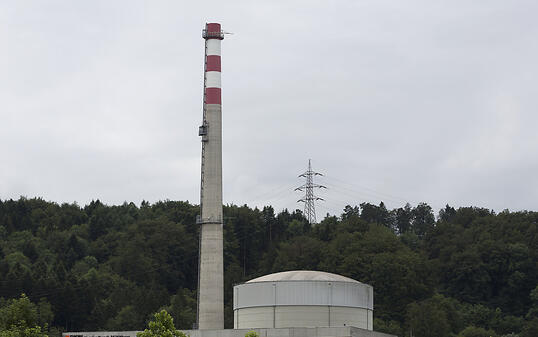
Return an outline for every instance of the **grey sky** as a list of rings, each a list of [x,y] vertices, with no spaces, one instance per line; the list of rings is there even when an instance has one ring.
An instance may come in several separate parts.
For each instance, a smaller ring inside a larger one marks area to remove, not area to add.
[[[200,33],[205,22],[220,22],[225,30],[235,34],[226,36],[222,46],[224,201],[228,203],[256,205],[272,204],[276,209],[303,207],[295,202],[301,195],[292,188],[303,183],[297,178],[312,157],[314,169],[327,175],[318,181],[330,188],[319,193],[327,201],[317,205],[318,219],[327,212],[339,214],[344,205],[384,201],[390,208],[425,200],[437,210],[444,205],[537,210],[538,192],[538,100],[538,1],[454,1],[349,0],[323,1],[6,1],[0,2],[0,199],[40,196],[50,201],[86,203],[98,198],[107,203],[163,199],[199,201],[200,140],[196,133],[202,113],[203,40]]]

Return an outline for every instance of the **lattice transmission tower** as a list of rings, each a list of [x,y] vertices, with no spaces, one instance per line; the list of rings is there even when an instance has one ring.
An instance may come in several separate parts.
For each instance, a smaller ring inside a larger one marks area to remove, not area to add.
[[[326,188],[325,186],[314,183],[314,176],[323,176],[323,174],[313,171],[311,167],[311,161],[309,158],[308,170],[302,174],[297,177],[303,177],[306,179],[306,183],[301,186],[296,188],[295,191],[302,191],[306,193],[303,198],[298,200],[297,202],[305,202],[304,210],[304,214],[310,224],[316,224],[315,201],[324,199],[317,197],[314,193],[314,188]]]

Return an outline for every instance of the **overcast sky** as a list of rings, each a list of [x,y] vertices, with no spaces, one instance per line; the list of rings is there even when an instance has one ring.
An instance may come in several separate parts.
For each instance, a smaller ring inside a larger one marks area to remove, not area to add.
[[[316,181],[329,189],[317,191],[326,201],[317,204],[318,220],[327,212],[338,215],[346,204],[385,202],[389,208],[426,201],[437,211],[447,203],[454,206],[479,206],[498,210],[538,210],[538,0],[460,0],[206,1],[31,1],[3,0],[0,6],[0,198],[39,197],[61,203],[75,201],[83,205],[94,199],[113,204],[170,199],[198,203],[201,147],[197,133],[202,117],[202,98],[204,42],[200,35],[205,22],[219,22],[228,34],[222,44],[224,202],[254,206],[273,205],[276,210],[302,208],[296,201],[302,196],[292,189],[304,183],[297,176],[306,170],[309,157],[315,170],[326,174]]]

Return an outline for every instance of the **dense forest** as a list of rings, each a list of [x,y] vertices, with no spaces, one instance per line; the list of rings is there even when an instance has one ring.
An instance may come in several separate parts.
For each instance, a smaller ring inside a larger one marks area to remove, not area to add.
[[[225,319],[227,328],[233,327],[232,285],[272,272],[300,269],[319,270],[341,274],[372,285],[375,292],[374,329],[403,336],[509,336],[538,337],[538,212],[494,212],[484,208],[466,207],[457,209],[447,206],[436,214],[426,203],[389,210],[382,204],[361,203],[357,206],[347,206],[339,216],[327,215],[319,224],[309,225],[300,210],[276,212],[270,205],[261,209],[232,205],[225,206]],[[138,206],[131,202],[111,207],[96,200],[83,207],[76,204],[59,204],[39,199],[0,200],[0,329],[15,306],[32,304],[36,323],[45,327],[52,336],[60,331],[91,330],[142,330],[153,313],[163,308],[173,315],[177,328],[190,329],[195,320],[198,248],[198,226],[194,223],[199,206],[179,201],[143,202]]]

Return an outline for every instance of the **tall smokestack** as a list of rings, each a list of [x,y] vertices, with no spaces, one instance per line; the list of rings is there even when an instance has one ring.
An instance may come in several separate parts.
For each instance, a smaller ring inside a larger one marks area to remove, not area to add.
[[[221,42],[224,36],[219,23],[207,23],[202,35],[205,40],[204,102],[203,107],[203,122],[199,129],[199,134],[202,138],[201,179],[201,214],[196,221],[200,224],[200,244],[197,317],[199,329],[224,329],[223,274],[223,221],[222,198],[222,117],[221,94]]]

